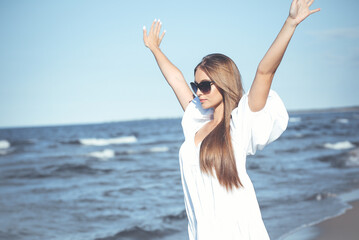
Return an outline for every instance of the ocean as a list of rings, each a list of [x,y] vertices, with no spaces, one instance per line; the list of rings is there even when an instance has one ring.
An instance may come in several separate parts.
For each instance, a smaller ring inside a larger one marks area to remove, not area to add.
[[[184,139],[181,127],[181,119],[161,119],[93,124],[14,128],[0,128],[0,239],[13,240],[27,239],[124,240],[144,239],[153,240],[169,240],[188,239],[187,230],[187,222],[180,176],[178,153]],[[359,112],[351,112],[291,113],[288,128],[279,139],[264,148],[255,155],[247,157],[247,169],[255,188],[265,224],[272,239],[284,240],[294,231],[342,212],[350,206],[340,196],[359,188]]]

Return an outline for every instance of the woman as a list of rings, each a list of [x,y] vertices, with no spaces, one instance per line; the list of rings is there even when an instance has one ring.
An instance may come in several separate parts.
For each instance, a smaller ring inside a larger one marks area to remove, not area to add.
[[[184,193],[186,210],[188,218],[188,230],[190,239],[210,240],[215,239],[247,239],[262,240],[270,239],[263,222],[253,186],[249,177],[246,172],[246,155],[252,154],[278,138],[286,129],[288,121],[288,115],[283,103],[277,94],[270,88],[273,77],[280,63],[289,42],[298,24],[311,14],[321,9],[309,10],[314,0],[293,0],[290,9],[290,13],[277,37],[258,66],[255,78],[248,94],[244,94],[242,86],[240,74],[234,62],[229,58],[221,54],[211,54],[203,58],[195,69],[195,82],[190,84],[197,97],[193,99],[193,95],[182,74],[167,58],[159,48],[165,32],[160,35],[161,22],[154,20],[148,35],[145,26],[143,32],[144,43],[152,52],[165,78],[174,91],[182,107],[185,112],[182,121],[185,140],[180,150],[180,162],[181,176]]]

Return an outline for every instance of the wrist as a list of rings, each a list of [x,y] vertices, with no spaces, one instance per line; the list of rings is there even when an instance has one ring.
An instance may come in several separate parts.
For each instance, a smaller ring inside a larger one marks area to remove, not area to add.
[[[153,54],[154,53],[160,51],[161,51],[159,47],[160,46],[150,46],[149,48]]]
[[[286,23],[290,26],[294,28],[296,28],[298,24],[296,20],[289,16],[288,16],[286,20]]]

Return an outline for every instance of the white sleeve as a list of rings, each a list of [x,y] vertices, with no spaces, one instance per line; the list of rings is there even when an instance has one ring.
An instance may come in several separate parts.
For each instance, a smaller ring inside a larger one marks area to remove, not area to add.
[[[257,150],[261,150],[268,144],[276,140],[287,128],[289,117],[283,102],[274,90],[270,90],[266,104],[260,111],[254,112],[251,111],[248,104],[248,94],[243,95],[239,103],[237,108],[232,111],[231,128],[232,136],[236,141],[237,143],[244,144],[243,147],[247,155],[254,155]]]

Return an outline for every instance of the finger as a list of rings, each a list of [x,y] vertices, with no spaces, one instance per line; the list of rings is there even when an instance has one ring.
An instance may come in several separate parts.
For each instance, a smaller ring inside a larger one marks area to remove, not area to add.
[[[161,35],[161,36],[159,40],[159,45],[161,43],[164,36],[166,32],[165,30],[164,30]]]
[[[155,25],[156,19],[152,22],[152,24],[150,29],[150,33],[152,33]]]
[[[319,12],[320,10],[320,8],[316,8],[318,9],[311,10],[310,13],[311,14],[316,13],[314,12]]]
[[[161,23],[159,19],[156,24],[156,30],[155,35],[158,36],[159,36],[160,31],[161,27]]]
[[[143,26],[143,41],[146,47],[148,47],[148,40],[147,31],[145,26]]]
[[[309,0],[307,3],[308,7],[310,7],[314,1],[315,0]]]
[[[143,36],[144,40],[146,36],[147,38],[147,33],[146,26],[143,26]]]
[[[291,5],[290,10],[295,8],[298,2],[298,0],[293,0]]]

